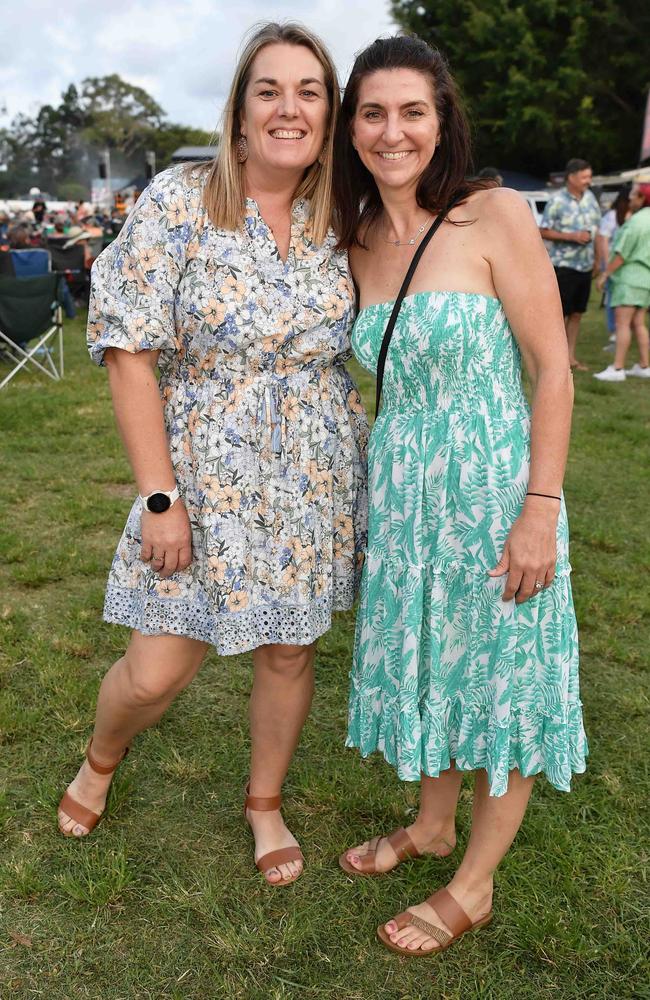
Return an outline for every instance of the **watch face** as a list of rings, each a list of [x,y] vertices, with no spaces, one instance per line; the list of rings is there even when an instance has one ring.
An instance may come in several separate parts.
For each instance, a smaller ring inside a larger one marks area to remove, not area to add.
[[[156,513],[161,513],[167,510],[171,506],[171,502],[168,496],[163,493],[154,493],[147,499],[147,507],[149,511]]]

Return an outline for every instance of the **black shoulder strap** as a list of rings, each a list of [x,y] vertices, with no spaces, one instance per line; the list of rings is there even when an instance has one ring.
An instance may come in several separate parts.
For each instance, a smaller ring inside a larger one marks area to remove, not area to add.
[[[420,243],[412,259],[392,310],[383,338],[378,358],[376,380],[376,401],[375,420],[378,415],[383,382],[384,369],[389,346],[396,321],[404,298],[407,292],[414,273],[425,249],[459,198],[452,199],[446,208],[439,213]]]

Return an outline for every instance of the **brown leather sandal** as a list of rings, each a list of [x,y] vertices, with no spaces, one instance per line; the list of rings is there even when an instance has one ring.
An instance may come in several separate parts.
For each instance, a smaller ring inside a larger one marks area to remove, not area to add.
[[[79,803],[66,790],[59,804],[59,810],[63,810],[74,822],[87,828],[88,834],[82,834],[81,837],[87,836],[96,826],[104,813],[97,814]],[[102,765],[91,755],[92,737],[88,744],[85,755],[89,765],[96,773],[104,775],[112,774],[129,752],[129,747],[126,747],[122,755],[118,761],[110,765]],[[61,831],[64,836],[79,839],[81,838],[71,832]]]
[[[347,851],[340,855],[338,860],[340,866],[346,873],[357,876],[374,876],[388,874],[391,869],[386,872],[376,870],[376,854],[381,841],[386,840],[392,848],[398,859],[398,864],[408,859],[416,859],[423,857],[404,828],[400,828],[385,837],[377,836],[369,841],[367,852],[360,859],[361,867],[355,867],[347,859]]]
[[[391,939],[383,924],[377,928],[377,934],[382,943],[393,952],[409,957],[428,958],[442,952],[466,933],[487,926],[493,918],[492,911],[480,920],[473,923],[466,913],[447,889],[443,888],[429,897],[426,902],[433,907],[441,919],[451,930],[451,934],[441,928],[426,921],[409,911],[402,912],[393,918],[399,931],[410,923],[438,941],[439,947],[424,951],[420,948],[411,949],[395,944]]]
[[[304,858],[300,849],[297,845],[268,852],[256,861],[256,866],[264,875],[272,869],[289,862],[302,862],[304,867]],[[251,796],[249,792],[250,782],[245,787],[244,817],[250,826],[246,813],[248,809],[255,811],[275,811],[281,809],[282,799],[281,794],[271,797],[263,797]],[[283,879],[278,882],[265,881],[272,887],[289,885],[300,877],[303,871],[288,879]]]

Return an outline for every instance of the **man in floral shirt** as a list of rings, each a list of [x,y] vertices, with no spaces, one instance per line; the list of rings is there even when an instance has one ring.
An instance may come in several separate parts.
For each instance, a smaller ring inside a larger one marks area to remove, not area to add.
[[[566,169],[566,184],[549,199],[544,212],[540,229],[542,237],[549,242],[548,251],[557,276],[566,328],[571,368],[588,369],[576,359],[576,348],[582,314],[586,311],[589,299],[594,263],[594,241],[601,218],[601,213],[596,198],[589,189],[592,181],[592,168],[585,160],[573,159],[568,162]]]

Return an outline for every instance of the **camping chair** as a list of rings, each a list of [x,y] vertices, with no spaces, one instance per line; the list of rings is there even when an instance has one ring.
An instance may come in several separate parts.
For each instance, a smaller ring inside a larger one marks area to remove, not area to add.
[[[14,249],[10,251],[14,267],[15,276],[19,278],[36,276],[46,274],[52,270],[50,254],[48,250],[40,248],[24,249],[20,250]]]
[[[52,271],[52,255],[48,249],[38,248],[40,249],[10,250],[13,272],[13,276],[21,278],[34,276],[48,273]],[[68,318],[75,318],[76,310],[73,297],[67,281],[62,285],[62,302],[65,313]]]
[[[82,243],[78,243],[67,248],[50,246],[48,250],[51,256],[53,270],[65,277],[71,292],[75,297],[87,297],[88,291],[88,275],[85,265],[85,251]]]
[[[46,238],[46,243],[47,249],[58,248],[62,248],[69,238],[64,232],[59,234],[49,234]]]
[[[0,390],[27,364],[31,364],[52,379],[59,380],[64,374],[61,277],[53,272],[42,276],[23,278],[0,277],[0,345],[3,349],[3,356],[14,367],[0,382]],[[55,361],[52,348],[58,336],[58,367]]]
[[[15,270],[13,261],[10,250],[4,250],[0,249],[0,276],[15,277]]]

